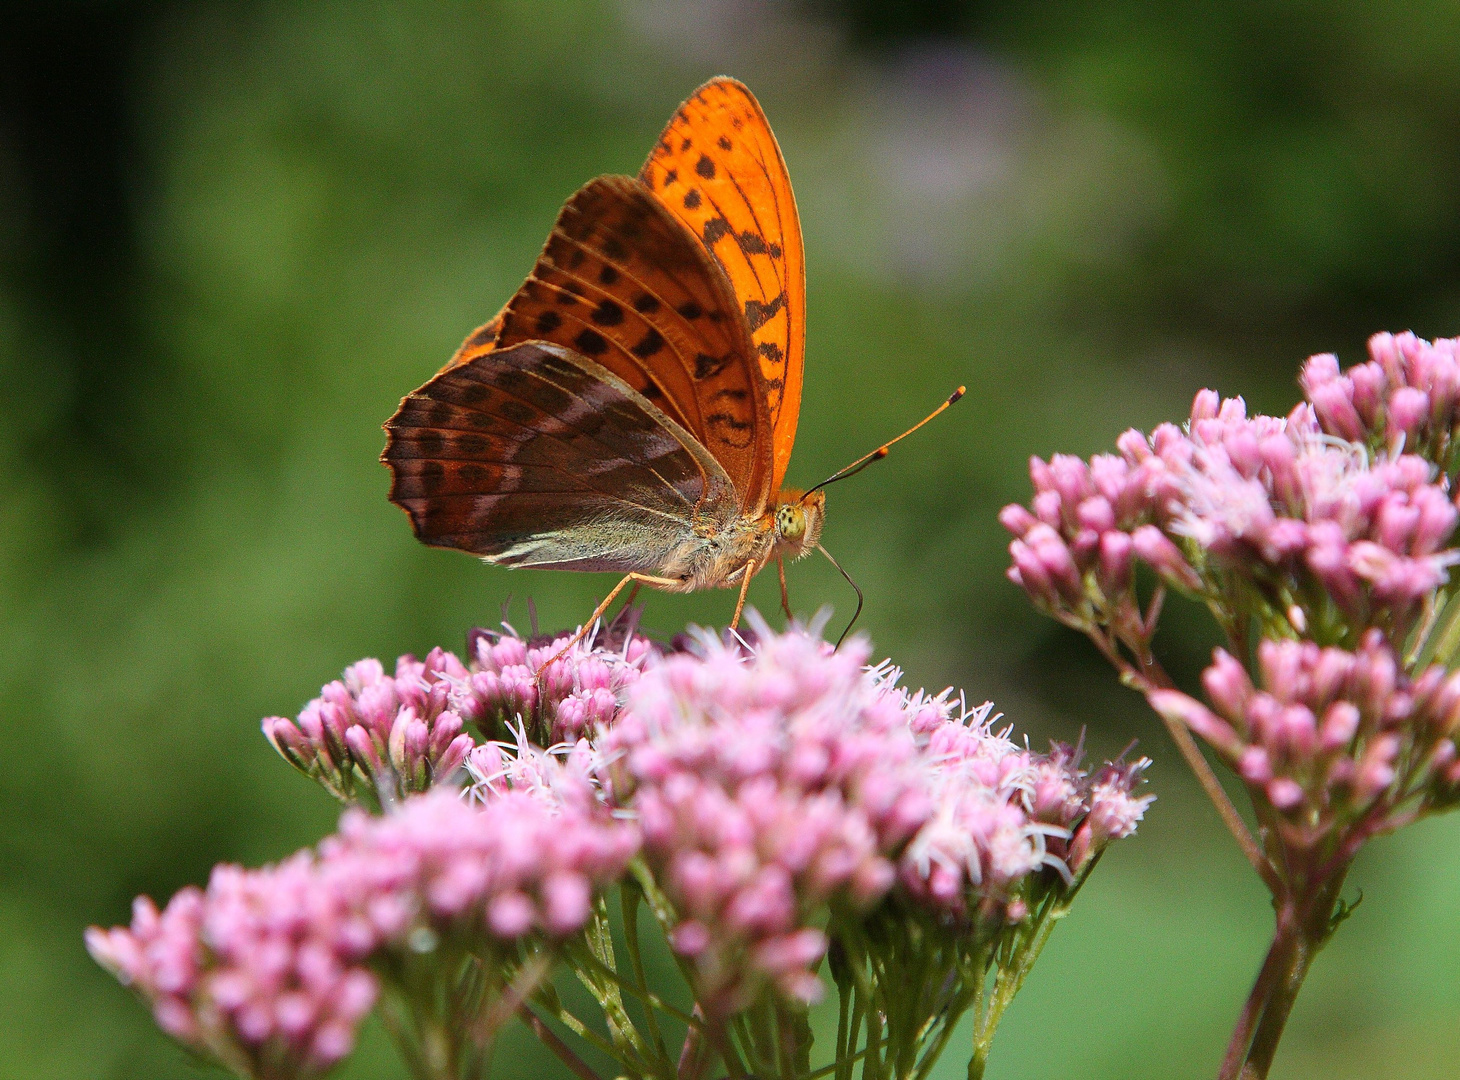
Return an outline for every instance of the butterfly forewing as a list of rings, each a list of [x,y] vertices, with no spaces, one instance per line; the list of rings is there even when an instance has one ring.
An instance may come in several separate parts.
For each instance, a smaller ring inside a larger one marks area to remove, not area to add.
[[[763,505],[770,478],[771,423],[750,358],[752,345],[725,275],[681,224],[633,178],[608,176],[589,182],[566,203],[534,272],[505,308],[494,346],[501,348],[534,339],[563,344],[603,365],[698,438],[730,475],[745,507]]]
[[[695,513],[722,517],[735,509],[736,495],[728,477],[689,434],[600,365],[569,350],[542,344],[525,344],[493,351],[446,369],[406,399],[386,426],[390,437],[383,457],[393,470],[392,500],[407,510],[419,539],[429,544],[463,549],[504,564],[619,571],[652,569],[691,532]]]
[[[805,292],[803,247],[795,201],[781,151],[755,98],[737,81],[721,78],[706,84],[680,107],[640,172],[640,180],[711,252],[728,278],[745,319],[761,375],[773,429],[773,491],[780,488],[790,458],[799,412],[805,343]]]

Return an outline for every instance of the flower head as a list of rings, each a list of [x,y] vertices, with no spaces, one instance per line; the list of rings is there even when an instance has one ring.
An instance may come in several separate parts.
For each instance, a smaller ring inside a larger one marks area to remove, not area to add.
[[[1460,677],[1435,665],[1414,677],[1405,674],[1391,646],[1379,631],[1370,631],[1355,652],[1291,640],[1262,641],[1258,651],[1259,685],[1255,685],[1241,664],[1221,649],[1203,676],[1211,710],[1176,690],[1151,694],[1153,706],[1191,727],[1217,750],[1243,778],[1258,803],[1272,808],[1290,844],[1307,849],[1363,819],[1370,833],[1390,828],[1391,813],[1417,797],[1433,805],[1453,800],[1460,778],[1454,736],[1460,721]]]
[[[408,800],[397,811],[375,818],[356,810],[346,811],[338,833],[320,845],[320,871],[334,890],[352,899],[373,940],[396,947],[417,942],[424,930],[432,941],[445,937],[495,944],[537,934],[553,940],[579,931],[589,919],[592,896],[617,880],[638,847],[637,829],[614,818],[587,790],[586,778],[564,776],[536,786],[487,788],[472,802],[442,790]],[[542,764],[544,773],[571,767],[550,761]]]
[[[649,639],[628,631],[618,641],[592,634],[568,647],[573,635],[566,633],[533,641],[524,640],[508,627],[503,634],[478,629],[469,634],[470,672],[456,687],[452,705],[490,738],[499,738],[520,724],[544,745],[575,740],[614,717],[628,689],[660,651]]]
[[[601,778],[612,803],[636,813],[643,832],[645,856],[680,917],[672,942],[696,972],[700,1005],[721,1016],[745,1006],[768,983],[793,999],[814,1000],[821,990],[813,970],[827,946],[816,921],[829,903],[863,910],[884,895],[894,881],[893,855],[926,820],[931,810],[905,697],[884,688],[863,670],[868,648],[859,639],[838,650],[799,630],[777,636],[761,623],[750,654],[707,638],[700,654],[671,656],[646,673],[630,692],[628,707],[598,741]]]
[[[449,702],[454,687],[467,677],[467,670],[453,654],[437,648],[423,662],[408,654],[397,661],[394,675],[387,675],[378,660],[365,659],[347,668],[342,678],[326,685],[293,721],[277,716],[263,720],[263,731],[280,755],[345,801],[387,802],[452,781],[475,742],[464,732],[461,713]]]
[[[1454,433],[1460,418],[1460,339],[1423,340],[1408,332],[1400,334],[1378,333],[1368,341],[1369,361],[1341,372],[1337,358],[1331,354],[1314,355],[1305,363],[1300,381],[1324,431],[1348,441],[1365,444],[1374,451],[1395,455],[1406,449],[1438,464],[1443,474],[1455,478]]]
[[[252,871],[233,866],[217,866],[206,890],[184,888],[160,912],[145,896],[135,901],[132,926],[87,931],[87,945],[94,958],[150,1003],[159,1026],[176,1039],[246,1075],[294,1078],[321,1075],[352,1050],[357,1025],[373,1006],[378,992],[377,978],[363,965],[373,941],[351,932],[345,897],[322,884],[311,855],[302,853],[273,867]]]
[[[1037,876],[1048,867],[1068,881],[1112,840],[1130,835],[1154,796],[1133,796],[1146,763],[1144,759],[1132,766],[1106,765],[1092,777],[1078,767],[1078,751],[1057,742],[1043,755],[1011,742],[1007,731],[995,732],[991,703],[960,717],[947,717],[931,734],[926,751],[935,811],[902,854],[898,880],[911,897],[942,919],[960,926],[972,920],[991,928],[1019,918],[1029,907],[1029,892],[1041,883]]]

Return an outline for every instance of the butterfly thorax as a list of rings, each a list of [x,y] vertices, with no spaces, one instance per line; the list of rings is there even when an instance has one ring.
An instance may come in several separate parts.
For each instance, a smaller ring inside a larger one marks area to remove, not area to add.
[[[796,560],[816,548],[824,518],[824,494],[815,491],[808,497],[798,490],[782,490],[774,505],[758,516],[739,514],[722,521],[700,519],[691,537],[670,552],[655,574],[681,583],[676,587],[663,586],[669,591],[689,592],[704,588],[739,587],[743,570],[748,566],[753,576],[775,559]]]

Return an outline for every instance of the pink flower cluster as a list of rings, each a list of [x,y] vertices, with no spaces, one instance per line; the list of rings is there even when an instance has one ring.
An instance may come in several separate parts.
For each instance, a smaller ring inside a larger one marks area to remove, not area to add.
[[[485,929],[494,939],[510,941],[532,933],[559,939],[582,929],[590,915],[593,894],[616,881],[638,848],[637,830],[613,819],[594,799],[559,799],[541,789],[510,788],[476,806],[444,790],[409,800],[398,812],[375,818],[353,808],[344,815],[339,832],[320,846],[320,870],[331,889],[358,900],[357,909],[381,944],[408,942],[419,930],[474,939]],[[551,790],[587,787],[584,781]]]
[[[1008,576],[1044,608],[1083,614],[1093,604],[1107,618],[1119,621],[1139,636],[1143,628],[1140,611],[1134,607],[1132,588],[1135,560],[1142,560],[1175,585],[1195,592],[1202,585],[1178,546],[1159,527],[1170,517],[1167,508],[1176,495],[1174,480],[1139,432],[1129,431],[1118,440],[1122,455],[1098,454],[1088,462],[1069,455],[1054,455],[1048,463],[1034,456],[1029,467],[1035,489],[1032,510],[1013,503],[1001,510],[1000,520],[1015,537],[1010,546],[1012,563]]]
[[[280,717],[266,718],[262,725],[264,733],[281,756],[344,801],[388,802],[451,780],[475,742],[464,732],[461,713],[450,703],[453,688],[467,678],[468,671],[453,654],[437,648],[423,662],[410,655],[399,657],[393,678],[376,659],[365,659],[346,669],[342,679],[327,684],[293,721]]]
[[[629,633],[618,649],[596,644],[592,635],[563,652],[572,635],[564,634],[532,644],[512,633],[499,634],[478,630],[470,636],[471,670],[454,699],[456,707],[490,738],[500,737],[518,724],[526,724],[528,733],[545,745],[564,741],[572,742],[613,717],[644,666],[655,658],[659,650],[646,638]]]
[[[352,921],[346,898],[321,885],[314,858],[303,852],[274,867],[251,872],[229,864],[215,868],[206,891],[191,887],[179,891],[161,912],[144,896],[135,901],[131,928],[89,929],[85,940],[92,956],[150,1003],[159,1026],[171,1036],[246,1076],[304,1077],[322,1074],[352,1050],[358,1022],[374,1007],[379,982],[363,963],[375,941]]]
[[[1135,607],[1131,589],[1131,560],[1143,559],[1167,581],[1190,591],[1220,592],[1222,574],[1235,574],[1252,582],[1285,617],[1311,582],[1359,629],[1377,622],[1403,623],[1414,615],[1424,597],[1444,582],[1456,556],[1445,549],[1458,519],[1444,479],[1422,458],[1408,454],[1372,461],[1362,446],[1337,442],[1320,428],[1312,408],[1301,404],[1286,418],[1247,415],[1242,399],[1198,393],[1186,430],[1162,424],[1149,439],[1129,431],[1119,441],[1122,457],[1098,456],[1088,464],[1068,456],[1030,463],[1036,492],[1032,512],[1019,505],[1006,507],[1000,518],[1013,533],[1011,577],[1040,605],[1070,620],[1112,623],[1127,639],[1148,639],[1154,629]]]
[[[1158,691],[1148,695],[1154,708],[1188,725],[1214,747],[1246,782],[1256,801],[1276,810],[1288,844],[1308,849],[1339,827],[1347,827],[1374,812],[1368,833],[1392,826],[1385,816],[1418,794],[1448,802],[1460,786],[1460,763],[1454,738],[1460,723],[1460,673],[1450,674],[1436,664],[1414,678],[1405,675],[1392,648],[1378,630],[1368,632],[1355,652],[1293,640],[1265,640],[1258,648],[1259,689],[1236,659],[1219,649],[1202,679],[1213,710],[1177,690]]]
[[[1186,535],[1228,567],[1261,564],[1294,578],[1309,572],[1348,616],[1361,620],[1373,606],[1406,612],[1444,580],[1453,556],[1441,551],[1457,525],[1457,513],[1443,483],[1433,483],[1434,467],[1414,454],[1370,462],[1364,449],[1324,437],[1309,406],[1298,406],[1285,422],[1268,417],[1247,418],[1241,398],[1220,401],[1215,393],[1206,390],[1197,396],[1186,440],[1172,440],[1161,456],[1176,477],[1181,494],[1171,531]]]
[[[1024,894],[1032,875],[1048,866],[1067,878],[1080,872],[1110,841],[1131,835],[1154,796],[1135,796],[1148,760],[1102,767],[1092,778],[1078,768],[1078,753],[1064,744],[1054,744],[1049,754],[1038,754],[1009,740],[1007,730],[995,733],[991,704],[986,704],[963,718],[946,718],[934,728],[924,749],[935,811],[918,832],[900,860],[899,881],[910,896],[960,924],[973,920],[992,926],[1021,920],[1027,910]]]
[[[593,795],[587,777],[556,761],[541,761],[532,767],[542,783],[489,790],[476,805],[447,789],[409,798],[379,818],[352,807],[314,855],[304,851],[276,866],[254,871],[220,865],[206,890],[183,889],[160,914],[150,900],[138,898],[131,927],[88,930],[87,943],[94,957],[150,1002],[160,1026],[171,1035],[246,1075],[303,1078],[323,1071],[350,1051],[358,1023],[374,1004],[380,983],[370,967],[388,951],[418,957],[447,941],[480,952],[511,947],[528,935],[557,940],[581,930],[590,917],[593,895],[618,879],[639,847],[636,828],[614,820]]]
[[[1314,355],[1305,363],[1300,382],[1325,432],[1394,455],[1406,449],[1438,463],[1444,473],[1454,478],[1453,435],[1460,416],[1460,338],[1425,341],[1408,332],[1397,335],[1386,333],[1373,335],[1368,344],[1370,360],[1341,373],[1337,358],[1331,354]]]
[[[867,647],[857,641],[839,651],[805,634],[773,635],[762,624],[751,656],[707,639],[703,656],[675,655],[649,671],[631,691],[629,707],[599,741],[602,781],[612,801],[637,813],[652,870],[681,917],[672,944],[696,970],[698,1003],[715,1015],[726,1015],[747,1005],[768,981],[792,998],[815,1000],[822,988],[813,971],[828,945],[811,921],[833,899],[862,910],[880,898],[894,881],[893,853],[912,836],[932,810],[921,781],[914,738],[895,695],[877,693],[862,673]]]
[[[971,908],[998,925],[1023,919],[1022,890],[1046,866],[1068,876],[1062,855],[1086,859],[1108,840],[1131,833],[1150,799],[1131,796],[1141,767],[1103,789],[1100,816],[1092,813],[1093,788],[1064,749],[1045,757],[1021,749],[989,729],[988,707],[954,719],[948,694],[933,698],[896,689],[897,669],[865,670],[866,645],[858,640],[837,651],[802,632],[775,636],[760,626],[751,653],[705,641],[702,655],[671,656],[643,675],[620,718],[598,740],[601,780],[611,802],[637,814],[651,870],[679,915],[672,943],[696,971],[698,1002],[717,1016],[743,1008],[768,983],[790,998],[811,1001],[822,989],[814,972],[829,942],[818,926],[827,909],[859,917],[898,886],[942,922],[963,923]]]

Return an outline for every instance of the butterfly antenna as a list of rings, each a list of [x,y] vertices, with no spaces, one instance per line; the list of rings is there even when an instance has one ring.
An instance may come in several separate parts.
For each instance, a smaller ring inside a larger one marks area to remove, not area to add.
[[[833,482],[850,477],[873,463],[887,457],[891,446],[910,435],[939,415],[964,395],[967,387],[959,386],[950,396],[926,417],[901,434],[845,467],[807,491],[803,498]]]
[[[838,639],[835,647],[839,648],[857,621],[863,608],[864,598],[863,592],[829,552],[822,545],[818,544],[817,548],[843,576],[855,591],[858,598],[856,609],[852,618]]]

